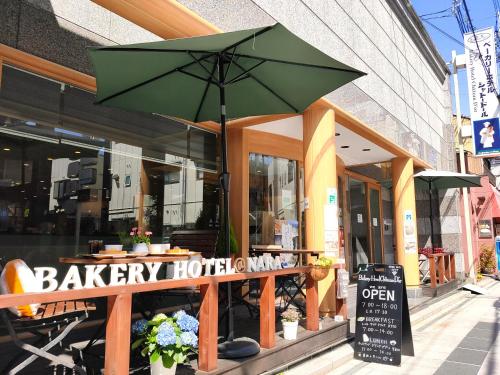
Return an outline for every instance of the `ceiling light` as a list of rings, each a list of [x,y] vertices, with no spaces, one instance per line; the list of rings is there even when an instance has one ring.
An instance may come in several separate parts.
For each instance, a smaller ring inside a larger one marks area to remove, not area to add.
[[[8,148],[3,148],[4,151],[9,151],[12,149]]]
[[[53,158],[49,157],[46,159],[49,161],[53,161]]]
[[[36,194],[35,196],[34,194],[33,198],[37,198]]]
[[[350,147],[350,146],[345,145],[340,147],[343,149],[346,149]]]
[[[371,149],[369,148],[366,148],[362,149],[362,151],[367,152],[367,151],[371,151]]]
[[[30,165],[27,163],[22,164],[26,167],[28,167]]]
[[[45,181],[44,180],[40,180],[40,183],[44,183]]]
[[[75,154],[80,154],[82,152],[78,151],[74,151]]]

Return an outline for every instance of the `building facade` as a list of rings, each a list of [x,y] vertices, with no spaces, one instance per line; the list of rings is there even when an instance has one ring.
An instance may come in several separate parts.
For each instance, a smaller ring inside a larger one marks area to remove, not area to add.
[[[231,217],[242,255],[246,255],[252,245],[280,245],[284,247],[326,250],[348,269],[354,282],[359,264],[370,262],[400,263],[406,267],[408,285],[418,288],[418,248],[430,243],[428,213],[420,211],[425,195],[414,191],[412,175],[419,168],[456,169],[448,78],[449,72],[408,1],[249,1],[206,1],[154,2],[106,0],[0,0],[0,59],[2,70],[0,101],[2,155],[2,233],[6,239],[0,246],[0,251],[38,261],[50,246],[53,259],[62,254],[85,251],[88,240],[103,238],[110,243],[137,224],[153,230],[156,240],[165,242],[175,229],[216,229],[218,225],[218,194],[217,124],[190,125],[161,116],[133,113],[92,106],[95,86],[86,47],[154,41],[262,26],[279,22],[295,34],[331,56],[368,74],[332,93],[312,105],[303,115],[268,116],[230,121]],[[438,241],[444,246],[460,252],[460,228],[456,193],[443,193],[439,198],[437,220],[442,223]],[[322,313],[333,311],[334,297],[327,295],[331,277],[321,284]],[[334,196],[335,209],[325,208],[327,196]],[[22,235],[23,253],[16,249]]]

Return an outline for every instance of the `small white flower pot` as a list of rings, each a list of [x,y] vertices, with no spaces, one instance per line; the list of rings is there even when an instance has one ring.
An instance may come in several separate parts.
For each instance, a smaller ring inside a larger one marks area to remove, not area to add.
[[[175,375],[176,371],[177,363],[174,362],[174,363],[171,368],[165,368],[163,365],[161,358],[154,362],[150,362],[150,367],[151,375]]]
[[[298,325],[298,321],[290,322],[286,321],[282,321],[283,331],[284,335],[284,339],[289,340],[296,340],[297,336]]]
[[[133,248],[132,252],[138,254],[147,254],[149,250],[148,249],[148,245],[145,243],[137,243],[133,245]]]

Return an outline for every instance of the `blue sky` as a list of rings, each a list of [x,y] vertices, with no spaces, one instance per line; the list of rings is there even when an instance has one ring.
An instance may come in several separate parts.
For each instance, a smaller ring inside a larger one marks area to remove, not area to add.
[[[463,37],[458,26],[457,20],[450,10],[453,0],[411,0],[412,4],[418,15],[421,15],[448,10],[439,14],[431,15],[425,17],[430,22],[456,39],[463,41]],[[466,0],[472,20],[473,26],[477,29],[491,26],[495,26],[495,14],[493,0]],[[431,36],[442,57],[447,63],[451,61],[451,51],[456,50],[458,54],[464,54],[464,47],[452,40],[424,22],[424,25]],[[469,115],[469,107],[467,89],[467,79],[465,70],[460,70],[459,75],[460,98],[462,114]],[[451,85],[451,90],[453,106],[454,111],[454,96],[453,85]],[[436,18],[430,19],[432,17]]]

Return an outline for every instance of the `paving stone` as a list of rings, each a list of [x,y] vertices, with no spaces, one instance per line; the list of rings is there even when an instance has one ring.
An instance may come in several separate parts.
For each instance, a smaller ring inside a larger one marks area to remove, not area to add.
[[[457,362],[472,364],[480,366],[483,362],[488,353],[487,351],[483,351],[467,349],[457,348],[448,356],[447,360]]]
[[[438,369],[435,373],[435,375],[476,375],[480,368],[479,366],[471,365],[460,363],[445,361]]]
[[[492,345],[489,341],[483,339],[471,338],[465,338],[465,339],[461,341],[458,347],[466,349],[472,349],[488,351]]]

